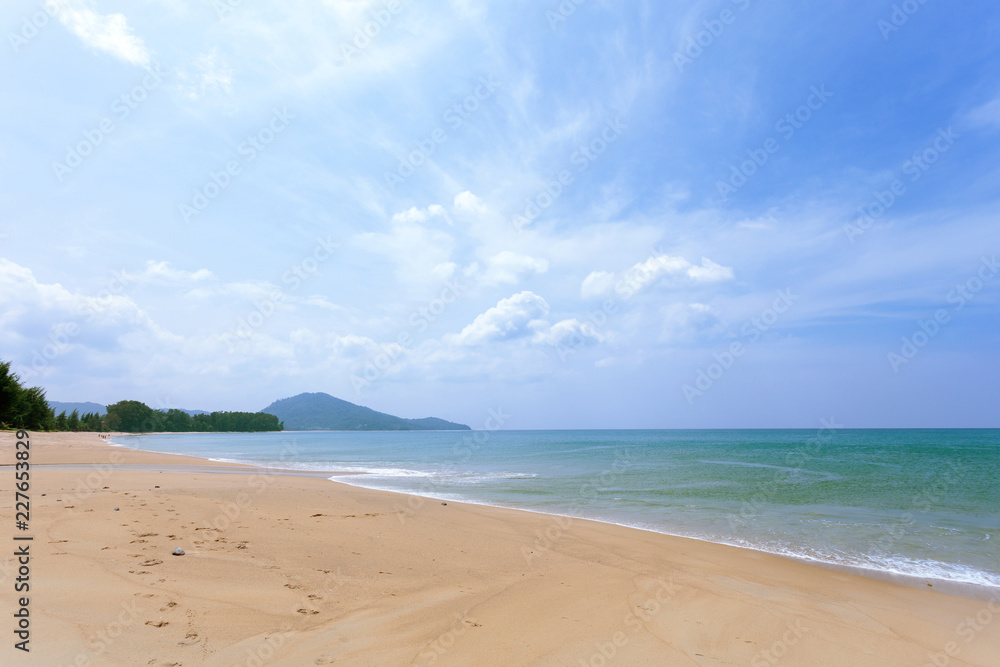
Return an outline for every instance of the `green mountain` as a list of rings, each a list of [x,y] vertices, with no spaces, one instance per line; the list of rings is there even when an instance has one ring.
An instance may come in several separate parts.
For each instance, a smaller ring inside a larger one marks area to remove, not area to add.
[[[386,414],[336,398],[324,393],[305,393],[276,401],[260,411],[277,416],[287,430],[389,431],[394,430],[471,430],[469,426],[431,417],[419,419],[406,419]]]

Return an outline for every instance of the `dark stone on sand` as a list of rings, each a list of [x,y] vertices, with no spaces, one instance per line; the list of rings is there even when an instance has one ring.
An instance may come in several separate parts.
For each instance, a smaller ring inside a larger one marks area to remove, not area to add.
[[[177,556],[181,556],[185,555],[184,549],[180,548],[176,548],[172,553],[172,555]]]

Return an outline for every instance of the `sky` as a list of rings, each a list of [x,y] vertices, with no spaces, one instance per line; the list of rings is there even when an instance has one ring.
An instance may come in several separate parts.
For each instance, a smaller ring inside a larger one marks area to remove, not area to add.
[[[994,2],[717,0],[701,2],[458,0],[185,1],[16,0],[0,8],[0,314],[0,357],[52,400],[110,403],[131,398],[160,409],[254,410],[301,392],[322,392],[403,417],[437,416],[479,428],[501,413],[505,428],[997,427],[1000,155],[1000,7]]]

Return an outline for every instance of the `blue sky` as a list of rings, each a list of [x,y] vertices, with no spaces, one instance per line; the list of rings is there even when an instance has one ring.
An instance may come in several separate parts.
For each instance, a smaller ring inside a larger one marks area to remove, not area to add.
[[[26,382],[46,386],[50,400],[103,402],[137,398],[155,407],[253,410],[302,391],[322,391],[404,417],[438,416],[481,427],[493,409],[509,414],[508,428],[817,427],[823,418],[850,427],[997,425],[1000,148],[1000,9],[992,2],[598,2],[324,0],[304,3],[63,0],[3,4],[0,91],[0,358],[11,360]]]

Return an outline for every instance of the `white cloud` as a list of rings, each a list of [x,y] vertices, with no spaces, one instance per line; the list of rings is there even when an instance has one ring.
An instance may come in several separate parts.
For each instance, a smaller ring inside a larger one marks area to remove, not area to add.
[[[37,375],[47,375],[60,358],[73,354],[89,355],[92,360],[116,351],[139,353],[139,360],[144,362],[153,350],[176,349],[183,339],[160,327],[129,297],[123,294],[124,284],[119,276],[95,297],[72,292],[58,283],[47,284],[38,281],[30,270],[4,259],[0,260],[0,341],[14,360],[19,360],[23,367],[19,369],[25,379],[34,382]]]
[[[0,303],[4,304],[3,310],[8,315],[28,313],[30,317],[41,319],[46,311],[70,321],[85,317],[89,320],[128,320],[133,321],[145,318],[134,301],[117,293],[124,290],[125,284],[121,279],[95,297],[90,297],[71,292],[58,283],[49,284],[38,282],[31,270],[0,257]]]
[[[329,301],[327,298],[321,295],[311,295],[302,300],[302,304],[336,312],[347,312],[347,309],[342,306]]]
[[[323,0],[323,5],[331,9],[337,14],[339,19],[354,22],[356,23],[364,18],[366,12],[375,4],[375,0]]]
[[[486,212],[487,208],[480,198],[469,191],[465,191],[455,196],[454,202],[454,208],[459,211],[475,214],[482,214]]]
[[[149,259],[144,270],[139,273],[134,273],[125,271],[121,272],[123,279],[129,282],[146,283],[180,283],[199,282],[215,278],[213,273],[206,269],[200,269],[192,272],[174,268],[166,261],[157,262]]]
[[[217,48],[213,48],[207,52],[198,55],[194,63],[195,73],[178,72],[177,76],[183,95],[192,100],[198,100],[207,93],[217,92],[232,93],[233,71],[224,56],[220,55]]]
[[[605,271],[594,271],[585,278],[581,286],[581,294],[583,298],[598,298],[612,293],[615,281],[615,274]]]
[[[371,252],[385,257],[397,265],[397,278],[400,282],[408,284],[422,284],[436,280],[442,270],[446,271],[454,244],[454,239],[448,234],[441,231],[429,229],[418,223],[419,214],[411,213],[417,209],[393,217],[390,230],[385,233],[363,233],[354,237],[354,242],[359,246]]]
[[[536,332],[532,342],[559,347],[570,347],[574,349],[595,344],[605,339],[590,325],[573,318],[560,321],[548,328]]]
[[[409,210],[399,213],[393,215],[392,220],[395,223],[400,223],[423,222],[432,217],[437,216],[447,216],[445,209],[442,206],[434,204],[427,207],[427,209],[420,209],[412,206]]]
[[[476,317],[474,321],[463,329],[460,334],[447,337],[447,341],[463,345],[476,345],[488,342],[518,338],[532,333],[545,324],[540,319],[549,313],[549,305],[543,298],[529,291],[523,291],[510,297],[500,300],[497,305]]]
[[[545,273],[549,267],[549,262],[544,259],[537,258],[508,251],[503,251],[486,260],[486,267],[479,278],[479,282],[485,286],[493,286],[501,284],[516,284],[523,274],[532,273],[538,274]]]
[[[710,332],[721,333],[721,323],[718,317],[710,306],[700,303],[677,303],[664,308],[662,312],[662,329],[660,335],[660,341],[670,343],[691,340],[697,336]]]
[[[594,271],[585,278],[581,285],[581,295],[585,298],[600,298],[615,294],[627,298],[666,277],[672,278],[675,284],[698,284],[724,282],[734,278],[733,268],[720,265],[707,258],[702,258],[701,265],[695,265],[681,256],[657,255],[635,265],[619,275],[604,271]]]
[[[102,15],[93,10],[85,0],[47,0],[46,4],[48,11],[56,16],[61,23],[87,46],[107,53],[126,62],[148,68],[150,62],[150,54],[142,39],[133,35],[125,16],[119,13]]]
[[[734,273],[732,268],[722,266],[708,259],[703,257],[701,266],[692,266],[687,270],[687,274],[694,282],[722,282],[734,279]]]
[[[1000,126],[1000,97],[984,104],[974,109],[968,114],[967,119],[974,127],[995,126]]]
[[[450,280],[454,275],[459,266],[453,262],[444,262],[433,267],[431,271],[433,275],[440,279],[442,281]]]

